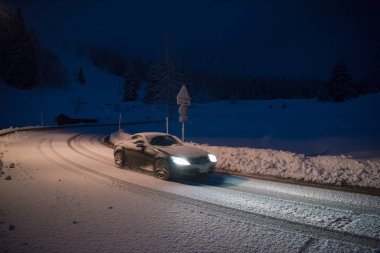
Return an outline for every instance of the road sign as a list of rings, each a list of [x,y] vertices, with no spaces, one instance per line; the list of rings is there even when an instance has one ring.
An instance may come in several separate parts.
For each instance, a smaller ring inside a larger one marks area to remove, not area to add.
[[[191,99],[185,85],[184,84],[181,88],[181,89],[177,96],[177,104],[180,105],[179,109],[179,113],[180,115],[179,120],[182,124],[182,140],[184,143],[184,122],[186,122],[188,117],[187,116],[188,107],[189,107]]]
[[[185,104],[181,104],[179,108],[180,120],[180,122],[185,122],[187,121],[187,117],[188,105]]]
[[[181,88],[181,89],[177,96],[177,104],[181,106],[179,108],[179,112],[180,116],[178,121],[183,122],[187,121],[187,114],[188,108],[190,104],[191,99],[188,93],[187,89],[185,85],[184,84]]]
[[[190,105],[191,98],[190,98],[189,94],[185,85],[184,84],[181,88],[181,89],[177,96],[177,104],[180,105]]]

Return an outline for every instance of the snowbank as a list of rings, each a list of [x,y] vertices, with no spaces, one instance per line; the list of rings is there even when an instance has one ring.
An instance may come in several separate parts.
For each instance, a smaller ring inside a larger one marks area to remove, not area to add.
[[[7,135],[18,131],[22,131],[35,130],[47,128],[53,128],[51,127],[35,126],[28,126],[26,127],[16,127],[14,128],[12,127],[4,129],[0,129],[0,136]]]
[[[289,179],[327,184],[380,188],[380,163],[368,160],[358,160],[344,156],[324,156],[308,157],[304,155],[290,152],[267,149],[243,148],[234,148],[230,147],[201,145],[192,143],[191,145],[198,147],[216,155],[218,159],[217,167],[224,170],[249,175],[258,175],[279,177]]]
[[[241,147],[237,148],[233,147],[203,145],[192,143],[186,143],[186,145],[195,146],[216,155],[218,159],[217,168],[228,171],[245,175],[254,175],[278,177],[288,179],[326,184],[331,184],[340,186],[345,185],[365,187],[380,188],[380,162],[367,160],[359,160],[344,156],[324,156],[308,157],[302,154],[298,154],[290,152],[267,149],[260,149]],[[110,143],[115,143],[124,139],[130,135],[120,130],[110,135]]]

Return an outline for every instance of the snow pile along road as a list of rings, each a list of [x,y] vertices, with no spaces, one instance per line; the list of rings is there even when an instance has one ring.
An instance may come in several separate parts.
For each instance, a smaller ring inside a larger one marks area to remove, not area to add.
[[[26,127],[16,127],[14,128],[12,127],[4,129],[0,129],[0,136],[6,135],[19,131],[35,130],[37,129],[44,128],[41,126],[28,126]]]
[[[217,168],[247,175],[258,175],[279,177],[289,179],[327,184],[356,186],[367,187],[380,188],[380,163],[368,160],[364,161],[342,156],[327,156],[307,157],[304,155],[283,151],[279,151],[267,149],[241,148],[237,148],[218,146],[212,146],[195,144],[189,144],[198,147],[216,155],[218,159]]]
[[[242,147],[240,148],[220,146],[213,146],[190,143],[186,143],[186,145],[191,145],[202,149],[216,155],[218,159],[217,168],[223,170],[246,175],[256,175],[277,177],[302,181],[336,185],[338,186],[345,185],[376,188],[380,188],[380,162],[365,160],[358,160],[344,156],[324,156],[308,157],[302,154],[298,154],[290,152],[267,149],[259,149]],[[121,131],[111,134],[110,140],[113,144],[126,138],[130,135]]]

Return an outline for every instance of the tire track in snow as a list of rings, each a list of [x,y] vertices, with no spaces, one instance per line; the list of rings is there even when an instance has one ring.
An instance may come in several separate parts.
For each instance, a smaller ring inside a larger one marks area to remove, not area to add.
[[[87,177],[88,175],[82,171],[76,169],[69,166],[60,159],[55,158],[55,157],[50,154],[48,154],[49,152],[45,150],[44,149],[43,147],[45,143],[48,143],[49,149],[47,150],[51,151],[51,142],[54,140],[51,138],[43,138],[39,140],[37,144],[37,151],[44,159],[57,166],[70,172],[83,177]]]
[[[308,251],[312,244],[314,244],[316,241],[316,239],[312,237],[310,237],[298,251],[298,253],[308,252]]]
[[[266,203],[267,199],[265,200],[256,198],[253,202],[250,198],[243,198],[243,201],[250,202],[247,204],[258,206],[255,213],[263,214],[278,218],[289,219],[293,218],[293,221],[297,222],[297,218],[303,220],[303,223],[307,223],[321,227],[324,227],[332,230],[343,231],[355,234],[354,232],[358,226],[362,228],[362,225],[358,224],[358,220],[365,221],[368,223],[364,226],[372,227],[377,225],[376,220],[380,217],[369,214],[362,214],[355,211],[343,209],[338,209],[329,207],[325,207],[315,204],[309,204],[302,203],[292,200],[280,200],[282,199],[275,200],[269,196],[272,202],[277,202],[279,205],[277,214],[270,210],[269,211]],[[380,233],[375,231],[367,232],[366,229],[361,228],[361,231],[356,234],[379,238],[380,237]],[[80,133],[79,135],[74,136],[67,141],[68,145],[77,152],[83,154],[83,152],[73,147],[72,142],[82,137]],[[190,196],[196,199],[202,199],[202,196]],[[235,189],[232,189],[232,191],[248,193],[247,192]],[[212,199],[208,199],[207,202],[216,202]],[[92,157],[92,158],[101,162],[97,157]],[[202,186],[203,185],[195,183],[194,185]],[[225,189],[231,189],[228,187],[222,187]],[[354,225],[350,224],[355,221]],[[85,155],[90,158],[92,156]],[[185,196],[190,197],[186,193]],[[267,212],[263,211],[267,208]],[[217,192],[217,187],[214,187]],[[374,236],[373,233],[377,234]]]
[[[82,155],[95,160],[102,163],[106,165],[113,165],[113,161],[112,157],[101,154],[97,152],[93,151],[82,145],[81,141],[81,137],[86,136],[83,133],[72,136],[74,137],[69,138],[66,142],[70,149]],[[80,149],[75,148],[73,144],[73,142],[77,145]]]
[[[322,206],[333,207],[338,209],[349,210],[356,213],[376,214],[380,212],[380,209],[370,206],[354,205],[351,203],[345,204],[347,203],[338,202],[332,198],[332,200],[324,198],[321,200],[315,198],[307,197],[301,197],[297,195],[293,195],[286,193],[281,192],[276,194],[276,192],[268,190],[268,187],[264,190],[250,184],[251,187],[241,186],[238,181],[235,176],[231,175],[226,176],[222,173],[217,172],[215,175],[210,178],[205,182],[198,182],[185,180],[184,183],[189,183],[193,185],[202,186],[216,186],[220,188],[228,189],[239,192],[243,192],[252,194],[257,195],[269,197],[273,197],[277,199],[286,200],[294,202],[296,196],[297,202],[305,203],[313,205]],[[105,147],[110,151],[110,147],[105,145],[102,139],[102,136],[99,136],[98,140],[99,144],[97,146],[101,145]],[[87,146],[82,141],[84,136],[77,137],[81,140],[82,147]],[[95,138],[96,139],[94,135],[90,138],[92,142]],[[112,159],[111,163],[113,162],[113,158],[111,155],[110,159]],[[221,180],[224,183],[220,184]],[[297,190],[302,191],[302,188]],[[111,152],[107,152],[108,154]]]
[[[112,149],[108,146],[107,146],[101,141],[104,136],[96,135],[90,135],[84,134],[78,138],[78,142],[81,144],[86,147],[86,146],[90,147],[89,150],[95,153],[99,154],[108,158],[112,158],[113,160],[113,154]]]
[[[100,135],[94,135],[94,137],[91,141],[91,142],[94,146],[98,147],[106,152],[110,149],[110,146],[105,143],[105,141],[104,141],[107,136],[108,135],[102,135],[104,136]]]
[[[306,226],[309,230],[315,230],[334,234],[333,238],[341,238],[343,234],[346,237],[351,237],[352,240],[356,241],[360,241],[364,240],[373,245],[379,245],[379,240],[368,236],[363,235],[359,235],[344,231],[337,230],[333,228],[323,227],[316,226],[311,224],[306,224],[289,220],[262,214],[258,213],[246,212],[248,211],[233,208],[228,206],[225,206],[202,200],[196,198],[192,198],[185,195],[179,195],[171,192],[163,191],[157,192],[156,190],[126,181],[100,172],[89,168],[73,161],[63,156],[57,152],[52,145],[53,141],[52,138],[49,142],[49,147],[50,149],[58,159],[53,159],[53,161],[62,160],[63,162],[58,162],[60,166],[71,171],[73,170],[73,166],[78,169],[86,172],[98,177],[109,180],[109,181],[120,186],[127,187],[130,191],[132,186],[133,190],[134,189],[138,188],[138,191],[149,191],[151,195],[152,192],[161,196],[164,195],[167,197],[182,201],[183,202],[195,202],[199,205],[199,201],[203,205],[211,205],[215,208],[217,205],[217,209],[222,208],[222,209],[233,210],[233,212],[242,212],[246,215],[259,217],[262,219],[270,220],[282,223],[290,224],[293,226],[302,226],[304,231]],[[76,138],[82,134],[71,136],[67,141],[67,144],[70,140],[70,144]],[[86,154],[86,157],[93,159],[94,157]],[[98,158],[98,162],[104,163],[104,161]],[[71,164],[72,166],[68,166],[65,164]]]

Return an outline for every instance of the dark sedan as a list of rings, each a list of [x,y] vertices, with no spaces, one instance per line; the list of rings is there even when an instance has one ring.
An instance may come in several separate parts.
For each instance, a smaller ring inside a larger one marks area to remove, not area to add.
[[[132,135],[126,140],[115,143],[114,156],[115,165],[120,168],[127,166],[133,168],[145,168],[153,171],[157,177],[163,180],[167,180],[175,174],[207,174],[213,172],[216,164],[217,159],[214,155],[210,154],[203,150],[183,144],[179,139],[172,135],[161,133],[154,133],[149,132],[145,133],[140,133]]]

